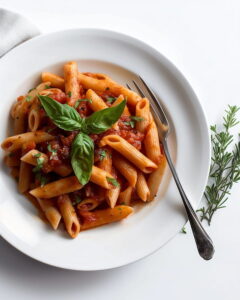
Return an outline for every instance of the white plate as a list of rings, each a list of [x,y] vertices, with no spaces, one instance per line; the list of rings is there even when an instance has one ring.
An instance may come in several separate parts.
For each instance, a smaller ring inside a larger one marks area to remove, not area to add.
[[[202,195],[208,174],[210,153],[208,128],[202,108],[196,96],[188,83],[181,73],[164,57],[158,52],[142,42],[131,37],[110,31],[90,29],[76,29],[44,35],[33,39],[15,48],[0,60],[0,71],[1,93],[0,110],[1,126],[0,139],[4,139],[9,131],[9,108],[17,96],[23,94],[39,82],[41,71],[51,71],[61,74],[64,62],[71,60],[77,60],[81,71],[100,72],[108,74],[117,81],[122,83],[129,82],[138,74],[147,80],[160,98],[167,111],[172,124],[172,132],[169,139],[172,154],[176,161],[176,167],[184,187],[194,207],[197,207]],[[36,211],[28,201],[17,192],[16,185],[2,164],[0,179],[1,196],[0,201],[0,234],[12,245],[24,253],[42,262],[62,268],[78,270],[99,270],[113,268],[131,263],[152,253],[162,246],[180,230],[186,220],[181,200],[175,185],[167,171],[156,201],[136,210],[135,214],[121,222],[80,233],[79,237],[73,240],[68,238],[62,230],[54,231],[37,217]]]

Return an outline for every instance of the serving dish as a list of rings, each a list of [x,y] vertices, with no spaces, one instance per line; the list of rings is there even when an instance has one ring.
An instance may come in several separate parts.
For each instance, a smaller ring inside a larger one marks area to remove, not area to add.
[[[38,83],[41,71],[47,70],[58,74],[64,61],[76,60],[82,71],[107,73],[114,79],[123,84],[134,79],[138,73],[149,82],[167,111],[171,123],[170,150],[175,158],[177,171],[188,196],[193,201],[192,205],[196,207],[201,198],[208,175],[210,151],[208,128],[203,110],[196,96],[188,83],[181,73],[164,57],[158,52],[144,43],[133,38],[119,33],[104,30],[90,29],[77,29],[54,33],[37,37],[15,48],[0,60],[0,80],[4,97],[0,104],[0,111],[2,123],[2,128],[0,135],[1,141],[7,136],[10,126],[8,113],[13,102],[17,96]],[[31,204],[18,194],[15,184],[9,176],[5,167],[1,165],[0,182],[2,194],[0,201],[0,234],[12,245],[24,253],[42,262],[59,267],[76,270],[102,270],[122,266],[144,257],[160,248],[179,231],[186,220],[183,208],[176,188],[171,179],[169,172],[165,173],[164,179],[156,200],[150,203],[143,209],[139,207],[135,209],[135,214],[129,218],[118,224],[113,224],[90,231],[81,233],[77,239],[73,240],[62,237],[61,231],[57,234],[49,230],[45,224],[37,217]]]

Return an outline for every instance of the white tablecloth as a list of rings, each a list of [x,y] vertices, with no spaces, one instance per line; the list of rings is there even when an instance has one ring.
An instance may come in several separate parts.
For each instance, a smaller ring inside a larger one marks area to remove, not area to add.
[[[44,32],[48,32],[75,27],[96,27],[109,28],[128,33],[149,42],[170,59],[183,73],[191,84],[205,109],[210,124],[218,122],[227,104],[240,104],[239,86],[240,54],[240,1],[204,0],[200,1],[176,0],[120,1],[100,0],[85,1],[45,0],[40,1],[22,0],[0,0],[0,6],[16,11],[26,16]],[[214,259],[208,262],[204,261],[198,256],[188,224],[187,235],[179,234],[163,248],[153,255],[137,263],[118,269],[101,272],[74,272],[57,269],[37,262],[25,256],[0,239],[0,298],[4,300],[53,299],[119,300],[132,299],[143,300],[147,299],[212,300],[239,299],[240,289],[240,236],[239,232],[240,224],[240,186],[235,186],[226,208],[219,212],[208,230],[215,244],[216,250]]]

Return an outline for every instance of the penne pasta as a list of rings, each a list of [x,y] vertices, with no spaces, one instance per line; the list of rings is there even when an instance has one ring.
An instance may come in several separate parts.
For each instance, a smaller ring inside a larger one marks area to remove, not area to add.
[[[56,230],[57,229],[61,219],[61,214],[53,204],[53,201],[50,199],[43,199],[37,198],[37,200],[44,214],[54,230]]]
[[[79,182],[76,176],[70,176],[72,177],[67,177],[47,184],[41,187],[38,187],[28,192],[32,195],[37,198],[45,198],[43,199],[50,198],[61,196],[59,195],[70,193],[79,190],[83,187]]]
[[[29,192],[34,196],[40,198],[50,198],[69,193],[79,190],[83,187],[79,182],[76,176],[73,176],[58,180],[32,190]],[[111,174],[109,174],[105,171],[100,169],[95,166],[93,166],[90,181],[94,182],[94,183],[107,189],[111,189],[112,187],[110,183],[108,182],[107,178],[113,178]]]
[[[114,208],[117,202],[120,192],[121,188],[119,183],[119,185],[113,189],[107,190],[106,195],[106,200],[108,204],[111,208]]]
[[[104,101],[103,101],[101,97],[96,94],[93,90],[89,89],[88,89],[86,94],[86,98],[92,101],[90,102],[89,103],[90,108],[94,111],[98,111],[103,109],[108,108],[108,107]]]
[[[72,238],[76,238],[80,231],[80,224],[74,208],[70,199],[68,195],[62,195],[58,197],[57,202],[59,209],[63,218],[66,229],[68,233]]]
[[[74,106],[74,105],[79,98],[80,89],[78,81],[78,67],[76,62],[70,62],[64,65],[64,74],[65,88],[65,92],[68,96],[68,100],[67,101],[70,106]]]
[[[112,93],[118,96],[122,94],[130,105],[135,106],[136,104],[141,98],[138,94],[133,91],[132,91],[117,83],[105,75],[103,74],[99,74],[98,78],[94,78],[83,74],[82,73],[78,73],[78,80],[81,85],[85,88],[100,91],[110,90]]]
[[[35,132],[39,127],[41,118],[40,115],[39,103],[36,100],[31,107],[30,111],[28,115],[28,127],[30,131]]]
[[[114,222],[119,221],[125,218],[130,214],[133,212],[133,208],[129,206],[124,206],[118,205],[120,206],[115,206],[114,208],[110,208],[93,212],[81,212],[81,216],[83,217],[83,223],[81,227],[81,230],[85,230],[100,226]]]
[[[50,86],[61,89],[62,90],[64,90],[65,86],[64,79],[61,77],[52,73],[48,72],[42,72],[41,77],[43,82],[50,82]]]
[[[24,162],[21,161],[20,166],[19,174],[18,189],[20,193],[23,193],[30,189],[30,185],[32,173],[32,167],[28,164]]]
[[[162,155],[160,164],[159,165],[158,169],[151,173],[147,181],[148,186],[150,191],[150,194],[147,200],[148,201],[152,201],[157,194],[157,192],[161,183],[166,166],[167,163],[166,158],[164,155]]]
[[[124,139],[119,136],[115,135],[108,135],[101,139],[99,146],[103,146],[107,145],[109,146],[120,153],[139,168],[142,172],[146,173],[150,173],[157,169],[157,165],[153,162]]]
[[[107,149],[103,149],[102,152],[100,152],[100,162],[99,160],[98,166],[99,168],[104,170],[109,173],[111,173],[112,169],[112,152],[111,148],[105,148]],[[102,154],[102,157],[101,154],[101,153],[105,153],[104,154],[104,155]]]
[[[154,121],[152,121],[147,130],[147,132],[144,141],[145,148],[147,157],[149,158],[158,165],[160,164],[162,154],[161,153],[159,138],[158,131],[156,125]]]
[[[95,166],[93,166],[92,171],[91,178],[90,176],[90,181],[91,181],[96,184],[106,189],[111,189],[112,187],[108,180],[108,178],[113,178],[113,176],[109,173],[104,170],[101,169]]]
[[[138,175],[137,179],[136,190],[137,194],[142,201],[146,202],[150,195],[150,191],[148,185],[144,176],[142,172],[138,171]]]
[[[86,198],[77,205],[77,209],[80,211],[89,211],[93,210],[97,207],[99,206],[100,202],[93,198]]]
[[[150,123],[150,109],[149,102],[147,98],[143,98],[137,103],[136,108],[136,116],[142,118],[143,120],[139,122],[136,123],[136,129],[141,132],[144,133],[145,133],[146,130]]]
[[[121,205],[125,205],[129,206],[131,204],[131,200],[132,196],[133,188],[132,186],[129,186],[119,194],[118,203]]]
[[[122,156],[115,152],[113,155],[113,164],[116,169],[126,178],[130,186],[135,187],[137,180],[137,172],[134,166],[132,166],[132,164]]]
[[[37,166],[37,159],[39,158],[43,159],[43,167],[47,165],[46,172],[50,172],[53,171],[58,174],[64,177],[69,175],[72,173],[72,169],[70,166],[62,164],[54,167],[50,167],[48,163],[48,156],[45,154],[35,149],[28,152],[23,156],[21,157],[21,161],[29,164],[35,166]]]
[[[35,142],[36,144],[39,143],[49,141],[53,139],[54,137],[46,132],[42,131],[37,131],[35,132],[29,132],[13,136],[6,138],[1,145],[2,149],[6,151],[11,152],[21,148],[23,144],[30,142]]]

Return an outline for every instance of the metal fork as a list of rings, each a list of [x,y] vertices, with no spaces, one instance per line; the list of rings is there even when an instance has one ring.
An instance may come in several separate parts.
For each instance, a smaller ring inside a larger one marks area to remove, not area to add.
[[[213,256],[214,250],[213,242],[204,229],[187,197],[181,184],[170,155],[167,143],[167,138],[169,134],[169,123],[162,107],[153,92],[142,78],[139,76],[140,80],[150,96],[149,99],[151,103],[151,107],[154,113],[158,118],[154,119],[158,124],[160,138],[163,146],[167,161],[171,171],[180,194],[190,222],[192,230],[194,236],[198,251],[201,257],[206,260],[210,260]],[[133,84],[141,96],[142,97],[146,97],[143,91],[137,83],[133,79]],[[131,87],[127,84],[126,85],[131,91]]]

